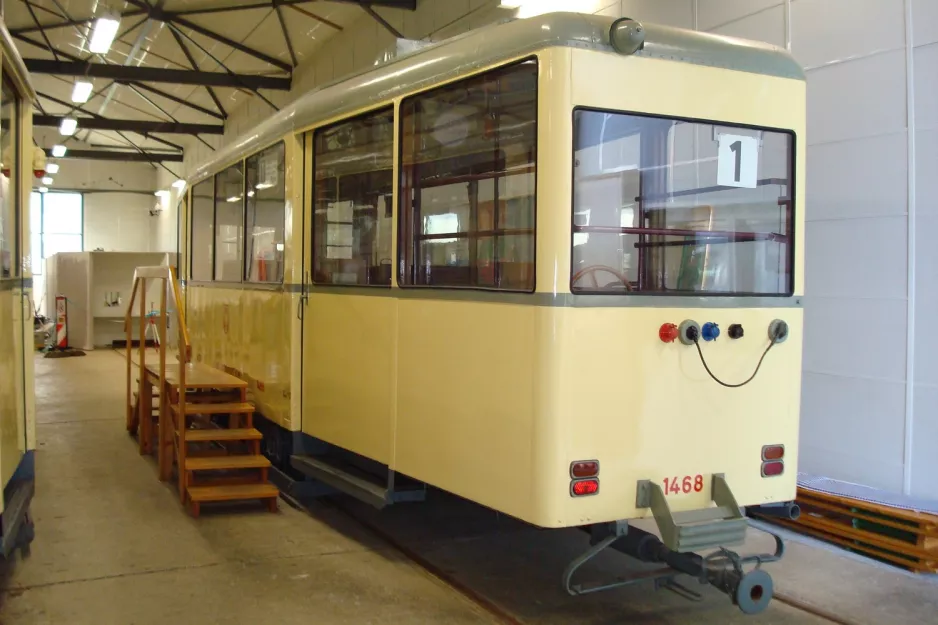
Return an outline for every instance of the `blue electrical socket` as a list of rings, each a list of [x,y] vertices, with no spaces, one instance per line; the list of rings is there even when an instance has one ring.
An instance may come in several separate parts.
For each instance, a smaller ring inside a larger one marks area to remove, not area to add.
[[[706,341],[713,341],[717,339],[720,335],[720,331],[719,326],[715,323],[711,322],[707,322],[702,326],[701,333],[702,338]]]

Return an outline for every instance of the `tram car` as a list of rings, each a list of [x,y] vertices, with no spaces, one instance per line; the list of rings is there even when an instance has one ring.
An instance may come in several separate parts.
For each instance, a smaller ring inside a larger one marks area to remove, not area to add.
[[[29,229],[29,200],[34,178],[44,176],[45,158],[43,151],[33,147],[32,130],[32,104],[36,96],[24,64],[5,25],[0,18],[0,352],[3,356],[0,360],[0,479],[4,493],[0,502],[0,557],[9,558],[16,549],[27,551],[35,533],[29,510],[34,490],[34,451],[36,446],[33,362],[33,305],[32,268]]]
[[[745,573],[738,560],[705,560],[694,554],[741,543],[746,529],[745,506],[793,516],[796,485],[802,347],[805,85],[802,69],[785,50],[764,44],[602,16],[556,13],[484,27],[306,93],[194,170],[180,208],[181,269],[194,359],[242,376],[264,421],[266,451],[282,471],[306,475],[379,505],[420,497],[407,481],[433,486],[543,528],[582,527],[592,532],[593,553],[610,546],[642,559],[659,561],[720,587],[747,613],[762,610],[771,595],[771,579],[761,568]],[[629,520],[654,518],[662,537],[629,526]],[[363,466],[382,470],[378,485],[360,477]],[[570,580],[577,563],[563,577],[571,594],[588,590]]]

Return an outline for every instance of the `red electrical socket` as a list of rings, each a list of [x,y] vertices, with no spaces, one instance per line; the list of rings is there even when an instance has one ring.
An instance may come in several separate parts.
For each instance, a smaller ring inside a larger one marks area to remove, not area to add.
[[[672,323],[664,323],[659,330],[659,338],[666,343],[673,343],[678,337],[679,333],[678,326]]]

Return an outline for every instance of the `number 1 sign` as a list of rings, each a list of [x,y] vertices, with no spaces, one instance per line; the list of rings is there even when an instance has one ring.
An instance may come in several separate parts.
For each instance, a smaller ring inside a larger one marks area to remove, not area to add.
[[[721,134],[719,137],[717,185],[724,186],[753,188],[757,187],[758,155],[758,140],[754,137],[726,134]]]

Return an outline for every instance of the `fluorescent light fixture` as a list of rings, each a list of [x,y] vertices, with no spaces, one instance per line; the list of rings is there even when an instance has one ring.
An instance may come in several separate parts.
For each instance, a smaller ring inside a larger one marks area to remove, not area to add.
[[[59,168],[60,168],[59,164],[55,163],[48,163],[46,166],[46,172],[50,174],[55,174],[59,172]]]
[[[52,151],[52,156],[58,158],[64,157],[67,151],[66,146],[60,144],[53,146]]]
[[[48,187],[44,186],[42,186],[38,188],[38,190],[40,193],[44,193],[48,192]]]
[[[95,20],[89,44],[89,51],[96,54],[104,54],[108,52],[117,33],[120,24],[120,20],[114,17],[106,15]]]
[[[282,243],[277,243],[276,246],[277,251],[284,251],[284,244]]]
[[[170,192],[167,190],[158,190],[153,193],[157,197],[164,197],[169,196]]]
[[[251,191],[248,191],[247,196],[250,197],[254,197],[255,193],[252,189]]]
[[[72,102],[79,103],[83,103],[87,102],[93,89],[93,82],[79,80],[75,82],[71,98]]]
[[[241,201],[242,197],[242,196],[238,195],[240,196],[234,196],[227,198],[227,202],[231,203],[235,203]]]
[[[61,135],[65,136],[69,136],[74,134],[77,128],[77,120],[73,118],[64,118],[61,123],[59,129]]]
[[[260,190],[270,188],[274,186],[274,183],[262,182],[255,185],[255,189]]]
[[[48,176],[41,178],[42,185],[49,185],[53,184],[53,178]]]
[[[176,181],[172,183],[173,188],[181,189],[185,187],[186,185],[186,181],[181,179],[177,179]]]

